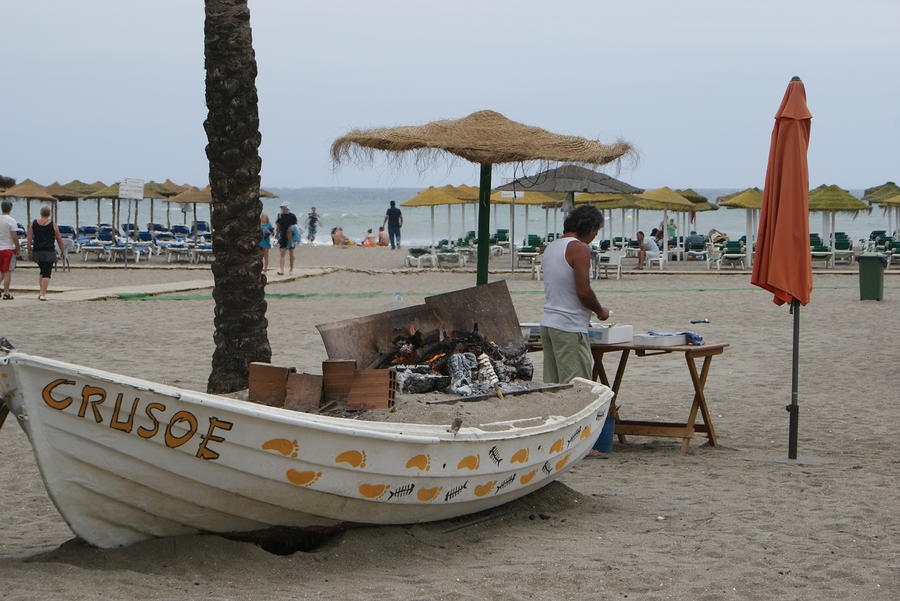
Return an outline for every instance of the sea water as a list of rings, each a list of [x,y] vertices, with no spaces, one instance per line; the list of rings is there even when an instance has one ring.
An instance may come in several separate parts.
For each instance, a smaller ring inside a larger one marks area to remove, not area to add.
[[[288,202],[304,229],[307,214],[314,205],[320,217],[316,243],[331,245],[330,232],[333,227],[342,227],[346,236],[359,243],[370,229],[378,233],[391,199],[399,205],[419,192],[420,188],[368,188],[320,187],[316,188],[266,188],[280,197],[263,199],[264,210],[274,222],[282,202]],[[477,205],[467,205],[433,207],[434,227],[432,228],[432,207],[400,207],[403,213],[402,244],[406,246],[425,245],[435,241],[465,237],[466,232],[476,229]],[[721,208],[716,211],[696,213],[694,222],[686,229],[705,234],[713,227],[735,239],[746,234],[746,210]],[[529,233],[543,236],[546,232],[562,231],[563,215],[558,209],[546,211],[539,207],[529,207],[527,227],[525,221],[526,208],[518,205],[515,209],[515,239],[521,241]],[[844,214],[836,215],[836,231],[846,232],[853,241],[867,237],[872,230],[888,228],[889,220],[880,208],[874,207],[870,213],[860,213],[856,216]],[[630,237],[634,231],[635,217],[641,230],[648,232],[662,222],[662,211],[640,211],[636,216],[630,209],[623,214],[619,209],[612,211],[611,235],[619,236],[623,231]],[[154,221],[158,223],[189,224],[193,219],[193,207],[158,201],[154,201]],[[511,229],[509,205],[496,205],[492,207],[491,230],[499,228]],[[80,201],[80,221],[82,225],[95,223],[97,219],[97,206],[94,200]],[[58,224],[75,225],[74,202],[60,202]],[[738,188],[694,189],[714,203],[718,197],[738,191]],[[139,202],[138,222],[143,230],[149,220],[150,200]],[[27,221],[25,201],[14,201],[13,217],[23,224]],[[822,233],[822,213],[810,214],[810,231]],[[105,200],[100,205],[102,222],[110,222],[112,201]],[[198,204],[196,213],[199,220],[209,220],[209,205]],[[128,219],[127,203],[121,201],[122,223]],[[32,201],[32,219],[38,215],[39,201]],[[850,190],[855,196],[861,197],[863,190]],[[670,217],[678,218],[677,214],[669,213]]]

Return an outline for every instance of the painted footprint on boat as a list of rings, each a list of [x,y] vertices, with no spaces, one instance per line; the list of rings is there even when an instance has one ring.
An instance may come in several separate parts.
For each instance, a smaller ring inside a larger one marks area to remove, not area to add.
[[[265,442],[260,446],[264,450],[270,450],[275,451],[287,457],[297,458],[299,448],[297,440],[290,440],[283,438],[276,438]]]
[[[433,488],[423,488],[418,490],[416,494],[418,500],[423,502],[427,502],[431,501],[437,497],[443,489],[443,487],[435,487]]]
[[[527,463],[529,456],[529,448],[522,448],[513,454],[510,459],[510,463]]]
[[[461,459],[457,466],[457,469],[469,469],[474,471],[478,469],[480,464],[480,459],[478,455],[471,455]]]
[[[524,485],[529,483],[534,477],[537,474],[538,470],[534,469],[520,478],[520,483]]]
[[[422,471],[429,471],[430,467],[430,456],[426,454],[420,454],[413,457],[406,462],[405,468],[417,468]]]
[[[376,485],[370,484],[361,484],[358,488],[359,493],[364,497],[370,499],[376,499],[380,497],[389,489],[389,485],[380,484]]]
[[[294,484],[304,486],[309,486],[318,480],[322,476],[322,472],[308,471],[298,471],[290,468],[285,474],[288,481]]]
[[[356,450],[349,450],[338,454],[335,458],[335,463],[346,463],[356,468],[366,468],[366,456],[365,452]]]

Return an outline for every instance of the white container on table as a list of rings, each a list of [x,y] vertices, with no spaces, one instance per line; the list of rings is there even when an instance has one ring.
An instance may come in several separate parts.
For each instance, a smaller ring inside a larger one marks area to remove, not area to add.
[[[590,341],[594,343],[605,344],[610,344],[627,343],[632,342],[633,336],[633,326],[629,325],[618,325],[620,324],[609,325],[592,322],[588,330],[588,336]]]
[[[667,336],[651,335],[647,333],[635,335],[633,341],[635,346],[678,346],[687,344],[686,336],[682,334]]]

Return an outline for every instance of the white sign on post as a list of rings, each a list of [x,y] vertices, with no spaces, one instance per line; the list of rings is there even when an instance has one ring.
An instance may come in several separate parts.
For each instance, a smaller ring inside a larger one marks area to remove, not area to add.
[[[511,199],[518,198],[518,199],[522,198],[524,193],[521,191],[501,191],[501,198],[506,198]],[[501,178],[501,185],[504,185],[513,181],[513,178]]]
[[[142,179],[125,178],[119,185],[119,198],[124,199],[129,199],[142,200],[144,197],[144,180]]]

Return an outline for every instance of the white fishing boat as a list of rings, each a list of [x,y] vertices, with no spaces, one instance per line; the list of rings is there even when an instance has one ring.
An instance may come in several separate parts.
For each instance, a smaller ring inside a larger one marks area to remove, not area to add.
[[[462,427],[353,420],[286,410],[182,389],[17,352],[0,350],[0,395],[30,439],[47,491],[64,519],[79,537],[99,547],[116,547],[151,538],[204,532],[235,533],[282,527],[335,526],[343,523],[404,524],[444,519],[480,511],[514,500],[555,480],[590,450],[602,428],[612,394],[608,388],[586,380],[576,383],[586,392],[583,407],[572,414]]]

